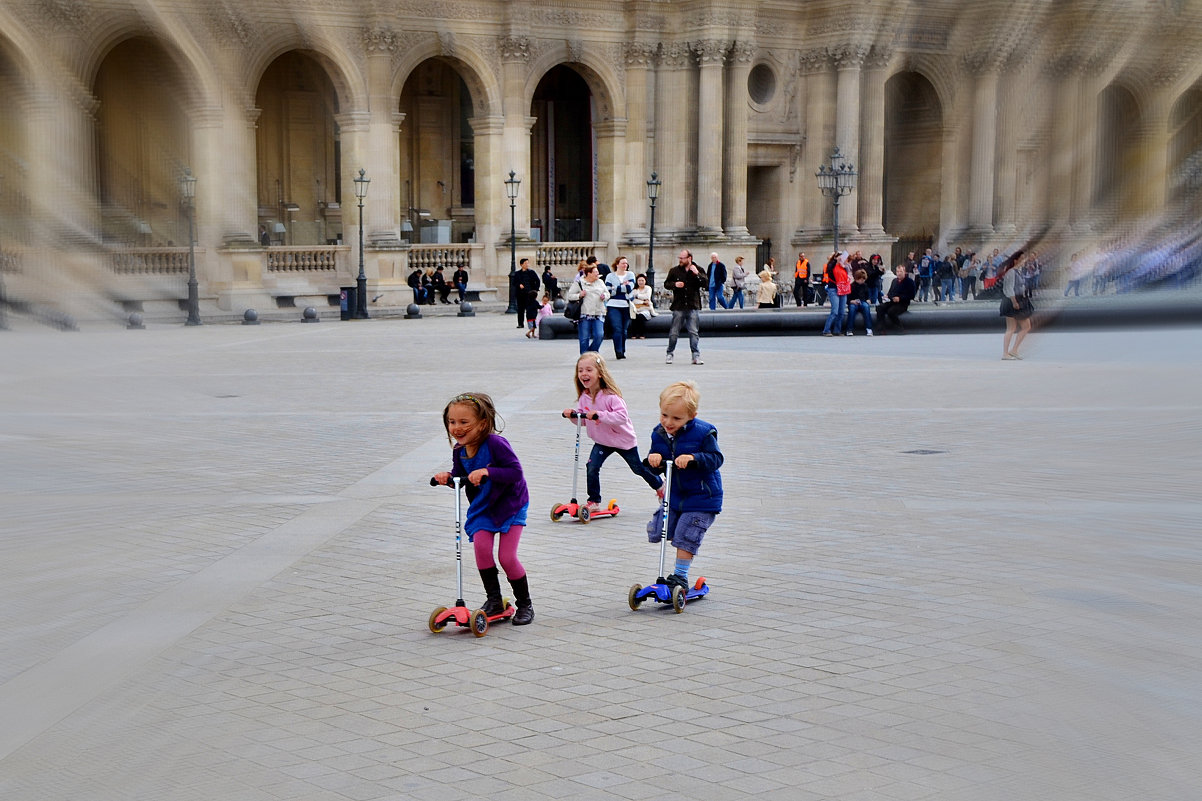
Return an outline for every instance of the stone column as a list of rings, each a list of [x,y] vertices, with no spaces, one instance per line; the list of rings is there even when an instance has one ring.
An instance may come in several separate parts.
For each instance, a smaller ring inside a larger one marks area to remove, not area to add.
[[[521,182],[515,211],[516,227],[520,238],[527,238],[530,227],[530,180],[531,130],[536,119],[530,116],[524,98],[530,48],[528,37],[506,35],[499,38],[502,66],[502,98],[504,114],[504,128],[500,158],[496,173],[483,175],[477,170],[477,199],[483,192],[494,193],[507,210],[509,204],[504,183],[511,170]],[[508,219],[504,227],[503,240],[508,243]]]
[[[1138,211],[1146,217],[1156,216],[1164,212],[1169,195],[1169,174],[1170,116],[1173,99],[1171,93],[1172,75],[1163,72],[1156,75],[1151,89],[1144,99],[1144,112],[1141,118],[1139,131],[1140,145],[1140,165],[1137,178],[1140,189]]]
[[[351,165],[356,176],[360,167],[367,169],[366,177],[372,180],[365,202],[365,238],[374,247],[396,247],[400,245],[398,196],[400,178],[399,155],[399,135],[404,116],[397,109],[396,99],[391,96],[391,52],[386,49],[373,49],[368,52],[367,64],[368,116],[367,149],[362,164]]]
[[[475,203],[476,243],[492,243],[507,239],[509,232],[508,201],[504,194],[504,180],[509,171],[504,169],[503,178],[500,163],[504,149],[505,121],[504,116],[475,117],[468,119],[473,131],[476,184]],[[481,250],[482,266],[485,274],[497,274],[497,248],[486,247]]]
[[[997,104],[1000,110],[997,116],[996,137],[995,180],[996,184],[995,201],[995,241],[1013,237],[1017,230],[1016,217],[1017,171],[1019,162],[1017,148],[1021,119],[1017,109],[1018,101],[1028,88],[1016,69],[1008,69],[999,75]]]
[[[1079,132],[1076,141],[1075,186],[1072,198],[1071,222],[1074,230],[1083,233],[1092,232],[1094,219],[1094,187],[1096,178],[1097,152],[1099,139],[1098,132],[1099,97],[1100,90],[1097,71],[1087,69],[1082,75],[1078,105]]]
[[[597,196],[595,209],[597,238],[614,246],[620,234],[622,199],[625,195],[625,175],[624,154],[618,144],[624,138],[628,121],[611,119],[594,123],[597,153],[596,157],[597,169]]]
[[[1048,206],[1048,220],[1055,230],[1062,231],[1068,227],[1073,204],[1072,195],[1075,184],[1074,171],[1077,155],[1076,139],[1080,130],[1078,111],[1081,79],[1077,60],[1069,54],[1052,62],[1048,68],[1054,80],[1054,98],[1051,125],[1052,136],[1049,171]]]
[[[707,40],[694,43],[693,47],[699,62],[699,84],[697,110],[697,175],[696,198],[698,233],[703,236],[722,236],[722,210],[723,164],[722,151],[724,123],[723,84],[723,69],[728,42],[720,40]]]
[[[967,63],[970,74],[975,75],[971,132],[972,140],[972,153],[970,170],[968,233],[984,238],[993,234],[993,205],[997,148],[998,72],[995,64],[987,60],[986,55]]]
[[[857,160],[860,150],[861,70],[870,48],[865,45],[849,45],[832,50],[837,76],[835,119],[836,123],[835,142],[847,159],[859,171],[862,166]],[[846,241],[859,234],[858,202],[848,202],[846,198],[840,205],[840,241]],[[860,183],[857,179],[857,192]]]
[[[364,251],[370,246],[369,236],[369,224],[376,180],[369,168],[371,121],[370,114],[364,110],[352,110],[335,115],[335,120],[339,126],[341,146],[341,185],[343,242],[351,247],[348,266],[351,279],[357,276],[359,259],[359,212],[354,181],[360,167],[368,171],[367,177],[372,179],[368,194],[364,201]],[[377,277],[369,273],[368,267],[373,261],[364,257],[365,273],[369,279]]]
[[[885,69],[891,56],[890,50],[873,47],[866,58],[866,70],[862,75],[862,100],[860,153],[858,166],[859,176],[856,189],[859,222],[861,235],[873,239],[885,239],[885,231],[882,224],[883,205],[885,104]]]
[[[730,52],[731,67],[727,74],[724,108],[726,120],[723,152],[722,213],[723,228],[727,237],[742,239],[751,238],[747,225],[748,80],[756,50],[754,43],[744,41],[735,42]]]
[[[646,182],[654,168],[647,165],[648,117],[650,90],[653,80],[652,68],[657,46],[643,41],[625,44],[624,54],[626,69],[626,115],[627,119],[625,139],[625,191],[622,215],[626,229],[622,236],[626,241],[643,242],[648,237],[649,202],[646,196]]]
[[[831,203],[818,189],[814,175],[820,165],[826,163],[834,142],[833,123],[835,84],[831,63],[825,50],[817,49],[802,53],[799,60],[806,99],[803,128],[805,142],[802,159],[801,216],[801,226],[795,236],[800,243],[824,236],[831,219]]]
[[[666,238],[681,233],[688,226],[694,195],[690,155],[694,152],[688,140],[689,124],[696,111],[696,103],[690,88],[691,50],[686,42],[665,43],[662,49],[656,88],[657,124],[654,161],[652,167],[658,170],[662,185],[657,206],[657,233]]]

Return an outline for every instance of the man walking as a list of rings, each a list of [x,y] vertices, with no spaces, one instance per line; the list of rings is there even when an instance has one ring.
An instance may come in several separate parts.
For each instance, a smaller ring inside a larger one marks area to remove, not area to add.
[[[666,355],[666,363],[671,365],[682,322],[688,335],[693,364],[698,365],[703,364],[699,349],[698,321],[702,302],[701,290],[703,286],[708,286],[709,280],[704,270],[694,263],[691,252],[686,249],[679,252],[677,264],[668,271],[663,287],[672,291],[673,297],[671,304],[672,320],[668,340]]]
[[[710,254],[711,262],[709,268],[708,280],[709,296],[709,310],[716,310],[716,305],[721,305],[725,310],[732,307],[726,302],[724,294],[727,272],[725,265],[719,259],[719,255],[715,252]]]
[[[528,314],[532,320],[537,311],[537,295],[540,285],[540,278],[530,267],[529,258],[522,258],[519,263],[519,269],[515,276],[515,289],[517,313],[517,328],[525,328],[525,319]]]

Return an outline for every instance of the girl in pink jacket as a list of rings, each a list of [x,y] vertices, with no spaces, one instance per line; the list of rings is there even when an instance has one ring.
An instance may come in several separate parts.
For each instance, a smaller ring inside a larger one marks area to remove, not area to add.
[[[598,352],[590,351],[579,356],[575,366],[574,384],[579,397],[575,408],[563,409],[562,415],[569,419],[573,411],[584,417],[587,432],[594,443],[586,466],[587,486],[587,504],[590,512],[600,509],[601,494],[599,474],[602,464],[614,451],[622,456],[632,471],[658,493],[662,490],[662,478],[650,470],[638,456],[637,437],[621,392],[607,368],[602,356]],[[592,419],[594,412],[598,419]]]

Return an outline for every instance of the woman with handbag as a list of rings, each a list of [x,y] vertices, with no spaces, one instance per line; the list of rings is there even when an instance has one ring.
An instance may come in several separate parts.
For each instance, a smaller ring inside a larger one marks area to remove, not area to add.
[[[1027,288],[1022,269],[1018,267],[1018,258],[1023,251],[1019,251],[1004,264],[999,278],[1002,288],[1002,298],[1000,304],[1000,316],[1005,317],[1006,327],[1003,342],[1003,353],[1002,360],[1021,360],[1018,350],[1032,326],[1031,317],[1034,310]]]
[[[568,291],[567,298],[568,302],[580,300],[580,315],[577,327],[581,354],[591,351],[599,352],[604,338],[604,319],[609,292],[604,281],[600,279],[597,264],[586,265],[583,276],[574,281]]]

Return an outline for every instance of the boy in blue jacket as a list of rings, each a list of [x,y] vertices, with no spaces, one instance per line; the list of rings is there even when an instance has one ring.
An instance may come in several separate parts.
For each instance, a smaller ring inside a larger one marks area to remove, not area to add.
[[[668,540],[677,548],[674,572],[665,579],[669,587],[678,586],[687,592],[689,569],[707,531],[722,508],[723,492],[719,469],[725,460],[719,448],[716,427],[696,417],[699,404],[699,393],[694,382],[682,381],[670,385],[660,393],[660,423],[653,431],[646,463],[653,469],[661,469],[669,458],[674,464],[669,500]],[[663,528],[662,504],[647,527],[649,542],[659,542]]]

